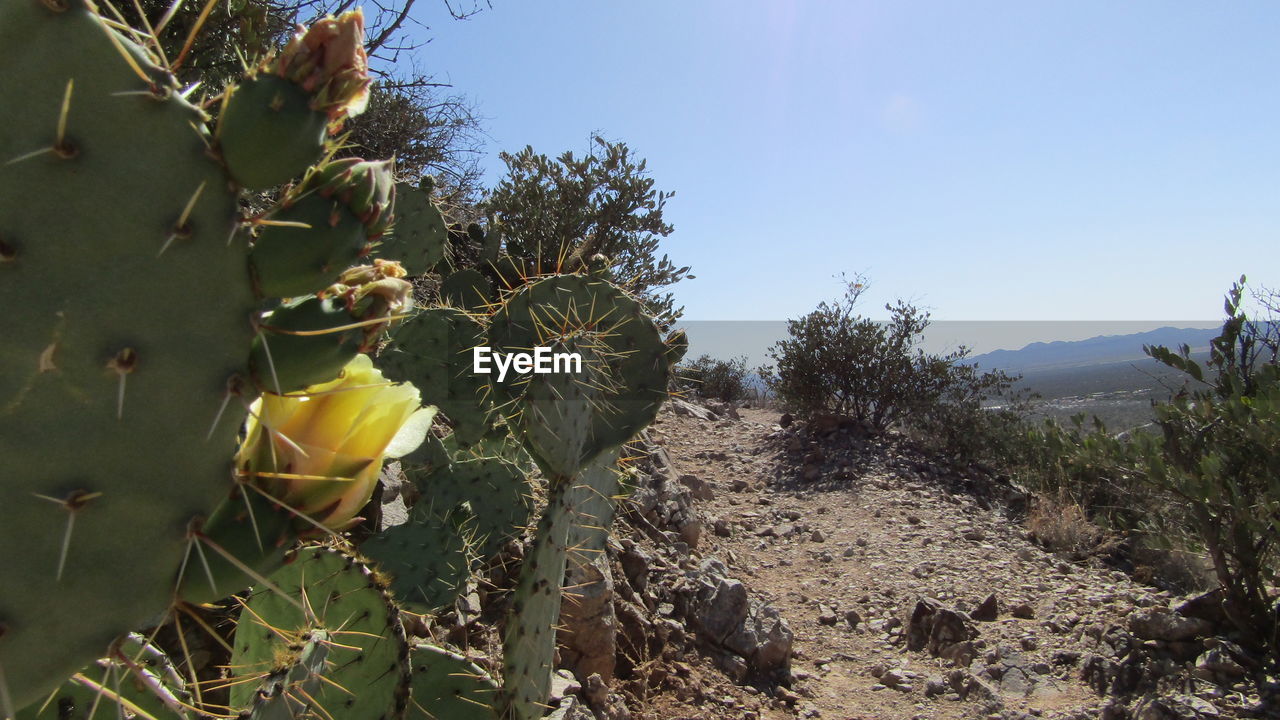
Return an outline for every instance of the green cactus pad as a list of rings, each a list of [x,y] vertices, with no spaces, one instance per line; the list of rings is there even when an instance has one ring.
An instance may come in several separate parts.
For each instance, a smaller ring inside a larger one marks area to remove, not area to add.
[[[0,65],[12,69],[0,78],[0,198],[0,300],[8,309],[0,319],[0,540],[10,551],[0,561],[0,665],[14,707],[37,701],[71,674],[103,654],[112,639],[165,611],[173,597],[177,572],[189,548],[188,529],[228,494],[236,435],[244,408],[227,390],[244,365],[255,302],[245,265],[245,248],[233,235],[239,210],[221,167],[208,157],[203,112],[181,99],[169,76],[149,61],[143,50],[107,28],[82,0],[55,3],[17,0],[0,3]],[[125,52],[148,79],[140,78],[121,54]]]
[[[165,654],[139,635],[131,634],[121,643],[118,653],[111,658],[103,658],[84,668],[43,699],[18,712],[14,720],[58,720],[126,717],[126,712],[135,717],[151,716],[160,720],[177,720],[183,705],[190,705],[192,700],[185,689],[185,681]]]
[[[532,549],[527,556],[511,601],[511,612],[503,637],[504,682],[499,701],[503,716],[515,720],[531,720],[542,717],[549,696],[556,642],[556,627],[559,622],[564,574],[575,524],[584,517],[584,507],[599,495],[613,492],[617,485],[617,475],[614,467],[619,453],[610,452],[600,456],[582,471],[580,478],[553,481],[550,488],[547,507],[538,525]]]
[[[542,347],[579,352],[584,356],[582,374],[537,375],[491,383],[503,411],[523,432],[523,438],[534,457],[555,474],[569,475],[607,449],[621,445],[651,421],[666,398],[671,369],[668,350],[656,326],[639,303],[608,282],[577,275],[557,275],[537,280],[511,294],[491,319],[488,336],[493,352],[528,352],[533,348]],[[590,409],[586,422],[586,436],[576,457],[564,457],[571,443],[562,440],[571,427],[576,431],[584,421],[559,404],[567,383],[578,383]]]
[[[279,210],[268,220],[299,224],[295,225],[267,225],[262,228],[250,253],[258,291],[263,297],[286,298],[314,294],[326,288],[346,269],[357,261],[368,242],[364,227],[356,217],[335,207],[334,201],[312,193],[302,198],[290,207]]]
[[[312,697],[322,711],[315,712],[318,717],[345,718],[397,717],[405,708],[409,683],[408,646],[396,607],[373,572],[354,557],[329,549],[313,547],[299,551],[293,561],[269,577],[276,589],[257,587],[246,603],[237,627],[230,666],[238,678],[265,678],[281,670],[281,657],[293,664],[305,642],[321,629],[333,639],[327,652],[327,679]],[[259,684],[246,682],[231,686],[231,702],[234,707],[251,707]]]
[[[285,302],[261,320],[259,334],[253,339],[250,366],[254,382],[259,389],[283,394],[299,391],[309,386],[333,380],[359,351],[364,336],[358,328],[327,332],[323,331],[349,326],[354,320],[342,302],[333,298],[306,297]]]
[[[328,119],[325,113],[311,109],[309,95],[297,84],[275,75],[259,74],[233,87],[221,113],[217,133],[219,146],[228,171],[241,186],[251,190],[264,190],[287,182],[299,176],[323,155]]]
[[[446,304],[473,312],[485,312],[492,301],[493,291],[491,283],[478,270],[467,268],[448,275],[442,282],[440,289],[441,298]]]
[[[485,234],[480,247],[479,260],[481,264],[491,264],[497,261],[502,248],[503,236],[494,223],[491,223]]]
[[[465,657],[442,648],[428,645],[414,646],[411,655],[412,675],[412,693],[407,720],[497,720],[494,702],[498,688],[489,675]]]
[[[393,345],[379,357],[379,363],[393,379],[412,382],[421,391],[424,402],[437,405],[450,421],[461,447],[480,440],[491,427],[494,413],[492,404],[488,398],[489,388],[487,376],[473,374],[472,349],[484,343],[483,329],[471,316],[460,310],[449,308],[433,308],[419,311],[393,331]]]
[[[468,508],[436,509],[425,500],[420,500],[407,522],[387,529],[361,543],[361,552],[391,576],[391,589],[398,601],[414,612],[432,614],[453,604],[472,571],[475,554],[470,538],[474,533]]]
[[[377,256],[400,261],[409,276],[418,276],[426,273],[443,259],[448,238],[446,223],[440,211],[430,199],[429,194],[408,183],[398,183],[396,187],[397,199],[394,222],[390,232],[380,239],[381,244],[377,251]]]
[[[571,555],[570,562],[591,562],[604,550],[616,513],[621,486],[621,474],[612,463],[595,463],[575,480],[575,495],[570,504],[575,513],[574,523],[567,541]]]
[[[419,503],[429,503],[437,509],[451,509],[467,504],[474,519],[472,525],[477,554],[484,559],[497,552],[504,543],[516,535],[528,525],[532,508],[531,488],[525,473],[517,464],[495,457],[488,457],[454,462],[442,471],[428,473],[411,470],[409,474],[419,489],[420,497]]]
[[[677,330],[668,335],[666,342],[668,349],[667,355],[668,361],[673,367],[679,363],[686,356],[689,346],[688,336],[684,330]]]
[[[512,420],[513,429],[543,471],[551,480],[572,477],[597,453],[592,444],[592,416],[601,403],[598,390],[583,379],[567,374],[532,375],[525,383],[518,413]],[[576,352],[584,351],[575,342],[556,344],[555,351]]]
[[[279,659],[278,669],[270,673],[256,688],[253,706],[246,720],[320,720],[327,717],[325,708],[316,700],[325,686],[330,652],[337,640],[328,630],[312,629],[305,633],[298,642],[290,645]]]

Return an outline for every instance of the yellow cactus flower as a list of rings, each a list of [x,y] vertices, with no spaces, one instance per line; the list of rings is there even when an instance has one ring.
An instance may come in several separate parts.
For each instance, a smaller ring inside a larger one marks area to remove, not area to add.
[[[244,440],[235,459],[241,475],[288,506],[333,531],[353,526],[358,512],[370,499],[385,459],[399,457],[417,448],[426,437],[437,408],[421,408],[419,391],[410,383],[393,383],[385,379],[367,355],[360,354],[350,361],[337,379],[307,388],[303,393],[292,395],[263,394],[251,407]]]

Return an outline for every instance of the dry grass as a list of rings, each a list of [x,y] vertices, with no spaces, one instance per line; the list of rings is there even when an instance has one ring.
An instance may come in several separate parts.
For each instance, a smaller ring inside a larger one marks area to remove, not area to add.
[[[1034,501],[1027,520],[1028,529],[1034,538],[1052,552],[1064,552],[1083,555],[1091,554],[1101,545],[1106,535],[1103,530],[1089,521],[1079,504],[1071,501],[1040,496]]]

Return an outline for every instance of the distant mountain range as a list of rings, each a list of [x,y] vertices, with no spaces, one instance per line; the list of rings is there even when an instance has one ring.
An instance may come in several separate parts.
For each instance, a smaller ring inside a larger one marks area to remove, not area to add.
[[[1019,350],[998,350],[969,358],[967,362],[978,365],[983,370],[999,369],[1020,372],[1139,360],[1147,357],[1143,351],[1143,345],[1163,345],[1175,350],[1182,344],[1189,345],[1193,351],[1207,348],[1211,340],[1219,334],[1220,328],[1199,329],[1164,327],[1136,334],[1100,336],[1078,341],[1033,342]]]

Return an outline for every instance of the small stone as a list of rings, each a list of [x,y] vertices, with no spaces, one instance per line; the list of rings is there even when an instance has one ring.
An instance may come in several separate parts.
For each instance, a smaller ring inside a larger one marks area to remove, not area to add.
[[[1031,605],[1027,603],[1021,603],[1014,605],[1010,612],[1013,617],[1021,619],[1033,619],[1035,616],[1035,612]]]
[[[926,697],[933,697],[938,695],[942,695],[948,692],[950,688],[947,682],[943,678],[934,676],[927,679],[924,690]]]
[[[819,529],[815,529],[810,536],[810,539],[812,542],[819,543],[825,542],[826,538],[825,534]]]
[[[880,682],[886,686],[892,688],[896,688],[906,683],[907,678],[901,669],[893,669],[885,672],[879,677]]]
[[[696,475],[688,474],[680,476],[677,480],[679,483],[689,489],[691,494],[694,499],[708,501],[714,499],[714,493],[710,485]]]
[[[862,616],[855,610],[852,609],[845,612],[844,619],[851,629],[856,629],[858,625],[862,622]]]
[[[998,601],[996,595],[993,593],[988,595],[970,615],[972,619],[976,621],[989,622],[996,620],[998,616]]]

